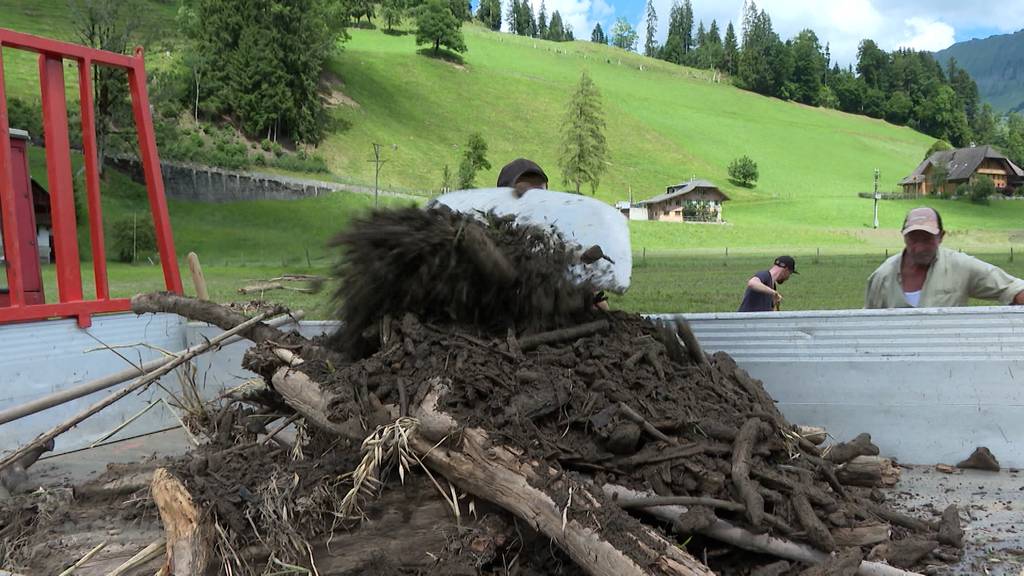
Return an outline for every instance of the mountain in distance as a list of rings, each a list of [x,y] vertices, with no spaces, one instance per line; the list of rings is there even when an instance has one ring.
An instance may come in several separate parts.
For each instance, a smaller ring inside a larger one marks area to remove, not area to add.
[[[1019,111],[1024,113],[1024,29],[1011,34],[996,35],[985,38],[959,42],[945,49],[935,53],[936,59],[945,67],[951,57],[975,79],[982,101],[990,103],[997,112]]]

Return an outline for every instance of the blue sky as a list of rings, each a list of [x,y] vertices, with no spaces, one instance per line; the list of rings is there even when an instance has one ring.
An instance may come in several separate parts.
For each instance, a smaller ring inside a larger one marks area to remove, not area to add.
[[[829,42],[833,59],[844,65],[855,62],[857,45],[864,38],[871,38],[887,51],[901,47],[935,51],[960,41],[1013,32],[1024,27],[1024,1],[1016,0],[967,2],[959,0],[761,0],[757,6],[766,10],[772,19],[774,29],[786,40],[805,28],[814,30],[823,44]],[[606,32],[618,17],[624,17],[638,29],[642,43],[646,28],[644,17],[646,0],[544,0],[548,15],[557,8],[565,21],[572,25],[577,38],[588,39],[595,23],[600,22]],[[723,32],[730,19],[738,31],[743,0],[692,0],[696,21],[703,20],[707,27],[714,18]],[[675,0],[653,0],[659,19],[657,37],[661,42],[665,38],[671,6]],[[541,0],[531,0],[538,11]]]

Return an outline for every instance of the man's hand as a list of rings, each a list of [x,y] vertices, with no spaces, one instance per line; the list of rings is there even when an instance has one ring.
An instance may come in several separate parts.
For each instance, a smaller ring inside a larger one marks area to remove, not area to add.
[[[782,295],[778,291],[774,291],[772,295],[773,303],[776,308],[780,307],[781,302],[783,299]]]
[[[1020,291],[1022,292],[1017,293],[1011,302],[1012,305],[1024,305],[1024,291]]]

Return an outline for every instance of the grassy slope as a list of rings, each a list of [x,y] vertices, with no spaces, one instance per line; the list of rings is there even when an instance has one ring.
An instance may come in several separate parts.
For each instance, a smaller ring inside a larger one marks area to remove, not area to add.
[[[78,43],[66,0],[0,0],[0,27],[54,39]],[[147,49],[147,66],[151,69],[167,59],[163,51],[171,48],[174,36],[177,3],[152,0],[141,0],[145,8],[140,18],[140,40]],[[38,61],[35,55],[24,51],[5,48],[3,52],[5,77],[8,96],[35,99],[39,99]],[[65,66],[65,81],[67,85],[69,98],[77,101],[78,88],[76,67]]]
[[[493,182],[502,163],[521,154],[535,159],[547,168],[555,186],[562,186],[557,167],[559,122],[580,70],[588,70],[603,93],[612,159],[597,196],[607,201],[649,197],[662,191],[665,185],[697,176],[715,181],[734,199],[724,209],[731,226],[686,226],[650,222],[632,223],[635,248],[656,250],[787,249],[840,246],[852,253],[891,247],[898,237],[871,231],[871,202],[855,195],[871,189],[873,169],[881,169],[883,190],[889,190],[918,163],[932,139],[911,130],[864,117],[787,103],[708,81],[708,72],[686,69],[587,42],[559,44],[493,33],[466,25],[467,52],[464,68],[416,54],[413,35],[393,36],[370,30],[354,30],[343,52],[331,62],[332,71],[344,80],[343,91],[360,105],[335,109],[351,128],[330,137],[321,149],[335,170],[357,178],[371,178],[372,165],[367,162],[372,141],[395,145],[380,176],[385,184],[436,189],[444,163],[455,169],[463,142],[473,130],[482,132],[489,145],[493,168],[477,177],[479,186]],[[973,231],[952,240],[970,248],[1008,244],[1009,234],[992,232],[1018,229],[1024,213],[1024,203],[1003,203],[998,208],[940,201],[951,227]],[[762,178],[752,191],[728,183],[727,163],[744,153],[758,161]],[[885,202],[880,214],[882,228],[897,228],[911,202]]]

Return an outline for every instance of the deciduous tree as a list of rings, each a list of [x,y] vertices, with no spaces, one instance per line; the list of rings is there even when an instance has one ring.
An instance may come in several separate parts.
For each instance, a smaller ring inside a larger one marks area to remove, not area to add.
[[[464,42],[461,29],[462,23],[451,11],[448,4],[445,0],[428,0],[416,10],[417,26],[416,41],[417,45],[426,44],[432,45],[434,54],[438,54],[441,46],[445,47],[456,52],[465,52],[467,48]]]
[[[638,38],[637,32],[624,17],[620,17],[616,21],[611,31],[611,44],[625,50],[634,50],[636,46]]]

